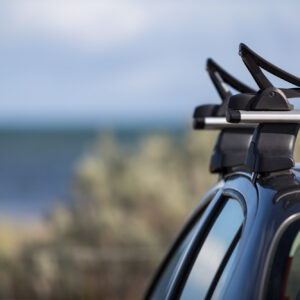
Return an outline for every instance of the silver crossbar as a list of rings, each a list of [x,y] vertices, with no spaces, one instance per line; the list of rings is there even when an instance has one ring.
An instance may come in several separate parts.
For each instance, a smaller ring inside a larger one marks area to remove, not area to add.
[[[294,123],[300,123],[300,110],[286,111],[248,111],[238,110],[236,111],[239,115],[239,120],[232,120],[230,121],[241,123]]]
[[[225,117],[202,117],[204,118],[195,119],[195,121],[199,121],[203,123],[203,129],[217,130],[221,129],[232,128],[254,128],[259,124],[249,123],[251,124],[241,123],[231,123],[227,121]]]

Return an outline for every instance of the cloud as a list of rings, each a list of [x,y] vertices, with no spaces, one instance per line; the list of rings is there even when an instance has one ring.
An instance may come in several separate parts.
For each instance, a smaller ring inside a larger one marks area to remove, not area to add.
[[[181,40],[185,36],[193,35],[195,39],[203,39],[203,44],[209,42],[214,45],[233,38],[256,40],[263,42],[270,42],[274,37],[274,30],[284,30],[284,28],[299,28],[297,13],[300,5],[292,0],[283,4],[275,1],[270,10],[270,3],[266,2],[260,3],[260,9],[257,8],[257,0],[246,5],[236,1],[222,2],[215,0],[209,2],[189,0],[184,2],[177,0],[171,1],[99,0],[11,0],[0,6],[0,39],[4,37],[16,41],[20,40],[24,41],[45,40],[49,43],[69,46],[70,48],[103,53],[145,40],[150,40],[161,36],[166,40],[176,37]],[[259,30],[270,34],[259,35]]]
[[[211,282],[215,273],[223,258],[227,248],[226,242],[216,237],[210,236],[205,242],[197,257],[187,281],[187,283],[183,291],[183,298],[187,299],[193,297],[191,296],[197,294],[200,299],[204,298],[207,291],[207,288]]]
[[[87,0],[82,1],[78,0],[54,0],[48,1],[44,0],[38,1],[31,0],[27,1],[21,0],[12,0],[2,6],[1,12],[2,26],[2,35],[19,37],[21,36],[31,38],[43,38],[52,39],[73,46],[91,50],[95,49],[99,50],[117,46],[121,43],[127,42],[138,36],[145,26],[144,10],[142,6],[130,1],[122,0],[103,0],[99,1]]]
[[[211,101],[220,101],[205,71],[205,61],[208,56],[212,57],[231,73],[253,86],[253,80],[246,70],[237,53],[239,42],[244,42],[264,57],[292,73],[299,74],[300,63],[299,57],[300,43],[296,37],[300,28],[298,14],[300,3],[291,1],[270,3],[256,1],[244,5],[236,1],[221,2],[217,0],[206,1],[186,0],[147,1],[143,0],[10,0],[0,2],[0,63],[1,97],[6,100],[1,106],[0,117],[15,117],[17,111],[27,117],[34,111],[37,115],[55,116],[61,112],[79,116],[96,114],[112,119],[118,114],[120,119],[125,116],[135,120],[137,115],[141,117],[168,116],[176,120],[183,116],[189,117],[195,105]]]

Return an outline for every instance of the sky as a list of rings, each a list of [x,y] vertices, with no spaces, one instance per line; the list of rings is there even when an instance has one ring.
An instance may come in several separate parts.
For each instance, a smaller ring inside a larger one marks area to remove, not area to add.
[[[19,126],[69,125],[116,126],[135,126],[165,124],[184,124],[190,121],[195,106],[205,103],[218,103],[219,99],[205,71],[206,58],[211,57],[233,74],[254,87],[256,86],[238,55],[239,42],[243,42],[264,57],[290,72],[300,76],[300,20],[299,15],[300,1],[220,1],[138,0],[1,0],[0,6],[0,125]]]

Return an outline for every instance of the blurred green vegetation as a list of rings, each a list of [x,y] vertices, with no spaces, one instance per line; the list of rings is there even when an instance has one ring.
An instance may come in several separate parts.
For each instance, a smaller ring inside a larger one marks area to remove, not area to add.
[[[166,251],[170,243],[188,215],[201,197],[216,180],[216,176],[211,175],[208,171],[210,157],[217,134],[204,132],[187,132],[179,137],[173,134],[149,134],[140,139],[136,145],[129,147],[121,143],[112,135],[100,136],[98,141],[89,152],[83,156],[75,167],[72,188],[72,201],[53,208],[43,222],[31,224],[18,225],[3,220],[0,225],[0,299],[141,299],[150,279]]]
[[[209,159],[217,134],[188,132],[180,136],[168,133],[144,135],[134,146],[123,145],[111,134],[101,135],[91,150],[83,156],[75,167],[72,188],[72,201],[53,208],[43,222],[19,226],[4,220],[0,225],[0,299],[141,299],[150,279],[166,251],[170,243],[188,215],[206,190],[215,182],[216,178],[208,173]]]

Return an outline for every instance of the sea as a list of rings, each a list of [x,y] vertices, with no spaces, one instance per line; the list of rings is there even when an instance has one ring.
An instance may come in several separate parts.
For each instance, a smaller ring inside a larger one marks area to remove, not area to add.
[[[0,218],[6,218],[23,221],[42,218],[56,203],[71,201],[70,192],[70,188],[76,164],[87,150],[88,152],[97,140],[101,142],[101,136],[108,131],[116,137],[118,141],[122,143],[133,144],[146,134],[153,132],[151,129],[120,129],[112,131],[100,129],[80,128],[71,129],[59,128],[52,129],[47,128],[37,129],[0,129]],[[183,131],[177,129],[171,133],[179,134]],[[161,130],[153,130],[156,132]]]
[[[55,202],[68,201],[69,197],[68,193],[75,163],[93,143],[97,136],[97,131],[84,129],[80,130],[50,129],[28,129],[24,130],[16,129],[2,129],[0,132],[0,216],[8,218],[19,219],[29,219],[41,217]]]

